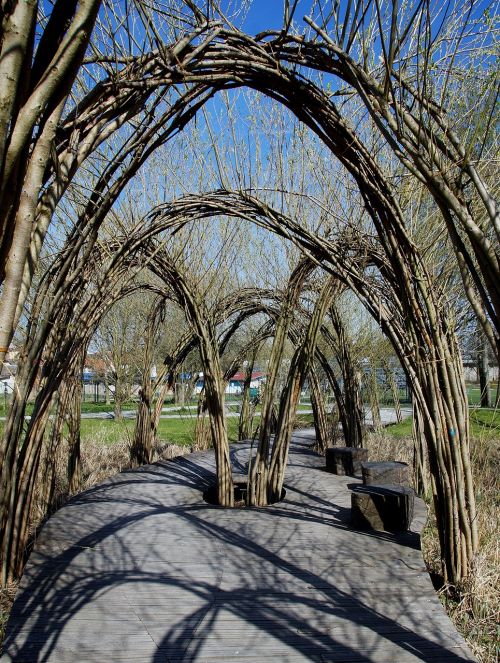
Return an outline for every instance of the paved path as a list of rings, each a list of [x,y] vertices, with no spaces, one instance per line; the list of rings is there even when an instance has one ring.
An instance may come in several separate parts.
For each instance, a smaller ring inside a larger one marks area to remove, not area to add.
[[[200,490],[213,481],[213,453],[199,453],[120,474],[74,499],[47,522],[28,565],[12,613],[3,661],[56,663],[161,662],[235,663],[376,662],[390,663],[472,661],[472,657],[440,605],[423,564],[416,531],[402,536],[354,531],[349,524],[349,484],[357,480],[326,474],[323,460],[310,451],[311,436],[301,431],[294,439],[286,485],[286,500],[266,509],[223,509],[204,504]],[[238,471],[243,471],[248,449],[235,446],[232,457]],[[414,528],[418,531],[425,517],[425,508],[419,500]]]
[[[196,418],[197,414],[197,406],[188,406],[181,412],[179,408],[171,407],[163,408],[160,417],[162,419]],[[381,423],[385,425],[398,422],[394,407],[381,407],[380,412]],[[82,413],[81,417],[88,419],[114,419],[114,412]],[[232,409],[232,403],[228,401],[226,416],[235,418],[240,416],[239,412]],[[365,423],[370,425],[373,421],[370,408],[364,407],[365,419]],[[135,419],[137,415],[136,411],[128,410],[122,412],[122,417],[130,419]],[[401,411],[404,419],[412,415],[412,411],[411,407],[402,406]],[[314,413],[311,409],[298,410],[297,414],[304,415]],[[254,416],[260,417],[260,412],[256,412]]]
[[[179,407],[167,407],[162,409],[161,419],[168,419],[191,418],[196,419],[197,415],[197,406],[188,406],[181,411]],[[102,411],[100,412],[84,412],[80,415],[82,419],[94,419],[115,420],[114,411]],[[380,410],[380,416],[383,425],[392,423],[396,423],[397,420],[394,407],[382,407]],[[137,410],[123,410],[122,417],[126,419],[135,419],[137,415]],[[231,409],[231,403],[229,403],[227,408],[226,417],[236,418],[240,416],[239,412]],[[365,408],[365,423],[372,424],[372,416],[369,408]],[[403,418],[411,416],[412,412],[411,407],[401,407]],[[299,409],[297,415],[304,415],[313,413],[312,409]],[[7,417],[0,415],[0,421],[5,421]],[[30,415],[26,415],[24,419],[28,421],[31,419]],[[255,412],[255,417],[260,417],[260,412]]]

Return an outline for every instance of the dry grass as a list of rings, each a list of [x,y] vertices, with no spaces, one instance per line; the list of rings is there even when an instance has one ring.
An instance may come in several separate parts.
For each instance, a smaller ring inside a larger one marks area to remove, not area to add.
[[[471,441],[472,459],[476,491],[480,544],[473,568],[467,580],[459,587],[443,586],[440,592],[440,597],[448,613],[467,641],[473,653],[480,663],[498,663],[498,656],[500,604],[500,520],[499,509],[500,483],[500,441],[478,436]],[[407,437],[397,438],[382,431],[370,433],[367,440],[370,460],[400,460],[408,463],[412,468],[412,439]],[[435,577],[440,575],[440,560],[438,536],[432,506],[429,500],[429,519],[422,535],[422,550],[428,569]]]
[[[0,588],[0,656],[2,652],[2,645],[5,629],[10,611],[17,588],[17,583],[11,583],[5,588]]]
[[[82,446],[82,490],[89,488],[109,477],[130,467],[130,441],[120,441],[111,445],[105,444],[95,437],[92,441],[86,441]],[[164,460],[169,460],[175,457],[188,454],[192,451],[192,447],[166,443],[158,440],[153,449],[153,462]]]

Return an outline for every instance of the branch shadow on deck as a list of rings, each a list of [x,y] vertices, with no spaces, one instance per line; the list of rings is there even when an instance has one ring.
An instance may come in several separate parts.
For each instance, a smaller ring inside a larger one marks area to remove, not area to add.
[[[196,454],[121,474],[75,498],[48,523],[33,554],[12,611],[5,645],[6,661],[114,661],[139,660],[157,663],[168,661],[242,660],[253,661],[373,661],[373,650],[391,643],[417,661],[472,661],[440,644],[439,624],[428,638],[419,633],[411,608],[413,597],[405,591],[391,596],[391,619],[356,593],[361,572],[368,581],[375,568],[360,565],[367,541],[387,541],[418,548],[417,534],[398,541],[392,534],[356,532],[358,547],[346,552],[345,559],[328,558],[328,540],[350,529],[348,509],[328,501],[293,481],[287,487],[287,501],[262,509],[226,510],[203,503],[201,493],[214,479],[211,463],[204,463],[209,454]],[[304,549],[310,527],[321,527],[327,537],[324,548]],[[218,657],[216,652],[223,641],[232,649],[231,658]],[[394,583],[405,583],[405,563],[394,576]],[[356,568],[356,582],[351,584],[347,576],[350,565]],[[280,644],[290,653],[280,660]],[[407,626],[395,617],[407,614]],[[344,574],[339,573],[338,564],[344,564]],[[311,473],[321,471],[309,466]]]

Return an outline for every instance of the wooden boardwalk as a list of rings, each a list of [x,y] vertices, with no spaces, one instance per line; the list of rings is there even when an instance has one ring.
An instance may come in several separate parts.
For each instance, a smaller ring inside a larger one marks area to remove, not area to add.
[[[151,662],[273,663],[326,662],[461,662],[474,660],[439,603],[422,561],[417,532],[399,536],[354,531],[349,524],[350,495],[346,485],[356,480],[327,474],[323,469],[324,461],[309,450],[307,436],[294,437],[283,503],[268,508],[226,510],[204,504],[200,489],[214,481],[213,452],[201,453],[123,473],[75,498],[51,518],[43,530],[28,565],[11,614],[2,662],[100,663],[136,661]],[[249,448],[235,447],[232,460],[239,471],[243,471]],[[414,526],[417,531],[425,517],[425,507],[419,502]]]

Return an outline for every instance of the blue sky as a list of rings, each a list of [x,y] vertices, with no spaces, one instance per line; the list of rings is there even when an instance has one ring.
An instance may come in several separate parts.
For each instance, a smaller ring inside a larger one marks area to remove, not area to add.
[[[250,33],[254,34],[266,29],[280,29],[283,19],[283,4],[282,0],[254,0],[250,9],[243,28]]]
[[[248,33],[255,34],[263,30],[276,29],[281,29],[283,21],[283,0],[253,0],[251,7],[243,27]],[[310,0],[299,0],[295,16],[296,22],[302,23],[303,16],[308,13],[311,5]]]

